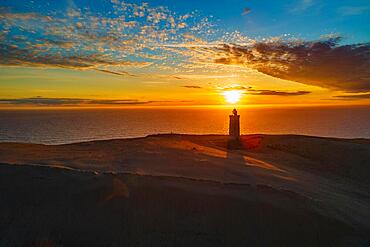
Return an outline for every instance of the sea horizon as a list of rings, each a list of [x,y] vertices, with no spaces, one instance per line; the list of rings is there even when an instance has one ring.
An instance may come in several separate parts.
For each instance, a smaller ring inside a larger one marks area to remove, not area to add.
[[[201,107],[149,108],[145,107],[139,108],[94,108],[36,109],[0,109],[0,118],[4,120],[0,122],[0,142],[16,142],[50,144],[63,144],[99,140],[144,137],[149,135],[170,133],[203,135],[214,134],[219,135],[228,134],[228,116],[231,112],[232,106],[215,108]],[[368,123],[370,116],[370,106],[283,106],[281,107],[238,107],[241,118],[241,134],[287,134],[342,138],[370,138],[370,127]]]

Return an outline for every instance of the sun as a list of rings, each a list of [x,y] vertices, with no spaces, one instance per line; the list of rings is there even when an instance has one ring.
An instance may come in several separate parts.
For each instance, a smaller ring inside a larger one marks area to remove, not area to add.
[[[225,99],[228,103],[233,104],[237,103],[241,99],[242,95],[243,92],[239,90],[227,90],[229,91],[224,91],[223,94],[225,98]]]

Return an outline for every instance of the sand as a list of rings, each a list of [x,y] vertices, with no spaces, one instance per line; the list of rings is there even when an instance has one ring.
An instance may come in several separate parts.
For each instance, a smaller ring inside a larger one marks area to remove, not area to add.
[[[0,246],[214,246],[368,246],[370,242],[370,189],[370,140],[325,138],[290,135],[250,135],[242,137],[243,148],[236,150],[227,150],[227,136],[155,135],[142,138],[99,141],[62,145],[48,145],[9,143],[0,143]]]

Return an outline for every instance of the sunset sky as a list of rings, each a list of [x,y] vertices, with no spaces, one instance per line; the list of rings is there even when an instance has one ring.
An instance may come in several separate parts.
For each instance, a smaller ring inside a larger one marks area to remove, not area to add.
[[[195,105],[221,105],[228,104],[226,95],[231,91],[240,95],[239,105],[289,104],[370,104],[370,2],[366,0],[296,0],[272,1],[250,0],[159,0],[143,2],[137,1],[103,0],[96,1],[86,0],[0,0],[0,107],[85,106],[160,106]]]

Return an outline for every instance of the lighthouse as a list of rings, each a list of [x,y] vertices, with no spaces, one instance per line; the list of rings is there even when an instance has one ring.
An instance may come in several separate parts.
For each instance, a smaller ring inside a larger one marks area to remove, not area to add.
[[[234,108],[232,112],[232,115],[229,115],[229,137],[231,141],[233,141],[238,142],[240,139],[240,115],[238,115],[237,110]]]

